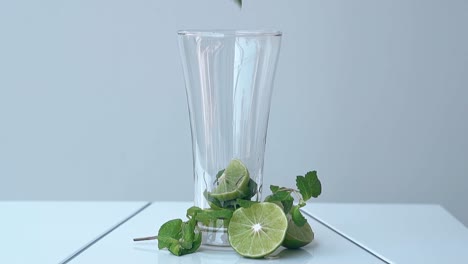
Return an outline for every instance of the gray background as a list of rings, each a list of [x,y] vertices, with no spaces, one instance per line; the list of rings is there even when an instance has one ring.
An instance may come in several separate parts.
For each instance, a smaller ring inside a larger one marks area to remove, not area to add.
[[[275,28],[285,32],[273,97],[265,165],[265,184],[294,186],[294,176],[312,169],[317,169],[325,188],[319,202],[385,202],[440,203],[467,225],[468,147],[468,1],[382,1],[246,0],[242,12],[230,0],[129,1],[117,0],[81,1],[0,1],[0,200],[191,200],[193,192],[190,132],[182,73],[175,30],[189,28]]]

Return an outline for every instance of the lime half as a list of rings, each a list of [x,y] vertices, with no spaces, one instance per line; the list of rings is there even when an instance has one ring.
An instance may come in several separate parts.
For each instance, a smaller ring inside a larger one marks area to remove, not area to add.
[[[248,195],[249,191],[249,184],[250,178],[249,173],[246,167],[240,160],[234,159],[229,164],[225,170],[222,174],[218,179],[218,186],[210,193],[211,197],[215,198],[221,202],[235,199],[244,197]]]
[[[236,210],[233,214],[228,227],[228,234],[230,243],[234,250],[243,256],[253,258],[258,258],[266,256],[276,250],[282,243],[285,237],[288,225],[288,221],[282,209],[277,204],[266,202],[254,204],[248,208],[241,208]]]
[[[303,226],[299,226],[295,224],[293,220],[288,215],[288,226],[286,235],[282,245],[283,246],[290,249],[296,249],[304,246],[310,243],[314,238],[314,234],[308,222],[306,222]]]

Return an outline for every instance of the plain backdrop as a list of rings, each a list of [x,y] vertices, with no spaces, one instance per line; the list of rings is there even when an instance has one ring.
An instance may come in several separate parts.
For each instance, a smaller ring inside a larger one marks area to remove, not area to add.
[[[295,176],[316,169],[323,183],[323,193],[316,202],[439,203],[468,226],[468,28],[468,1],[418,0],[245,0],[242,11],[230,0],[82,0],[0,1],[0,200],[192,200],[193,193],[191,143],[183,77],[178,50],[176,30],[184,29],[278,29],[284,32],[272,103],[265,161],[265,185],[295,186]]]

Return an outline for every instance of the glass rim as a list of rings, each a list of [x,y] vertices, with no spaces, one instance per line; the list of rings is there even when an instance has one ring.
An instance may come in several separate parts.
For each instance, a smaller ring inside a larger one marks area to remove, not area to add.
[[[264,36],[282,36],[282,32],[277,30],[229,30],[218,29],[214,30],[178,30],[177,33],[180,36],[192,36],[215,37],[219,37],[232,36],[230,37],[245,36],[257,37]]]

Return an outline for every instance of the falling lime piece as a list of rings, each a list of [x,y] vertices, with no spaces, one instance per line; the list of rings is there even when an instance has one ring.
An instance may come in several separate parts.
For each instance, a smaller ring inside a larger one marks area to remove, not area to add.
[[[288,225],[288,221],[282,209],[274,203],[263,202],[254,204],[248,208],[240,208],[233,213],[228,229],[229,241],[234,250],[243,256],[253,258],[258,258],[266,256],[276,250],[282,243],[284,239]]]

